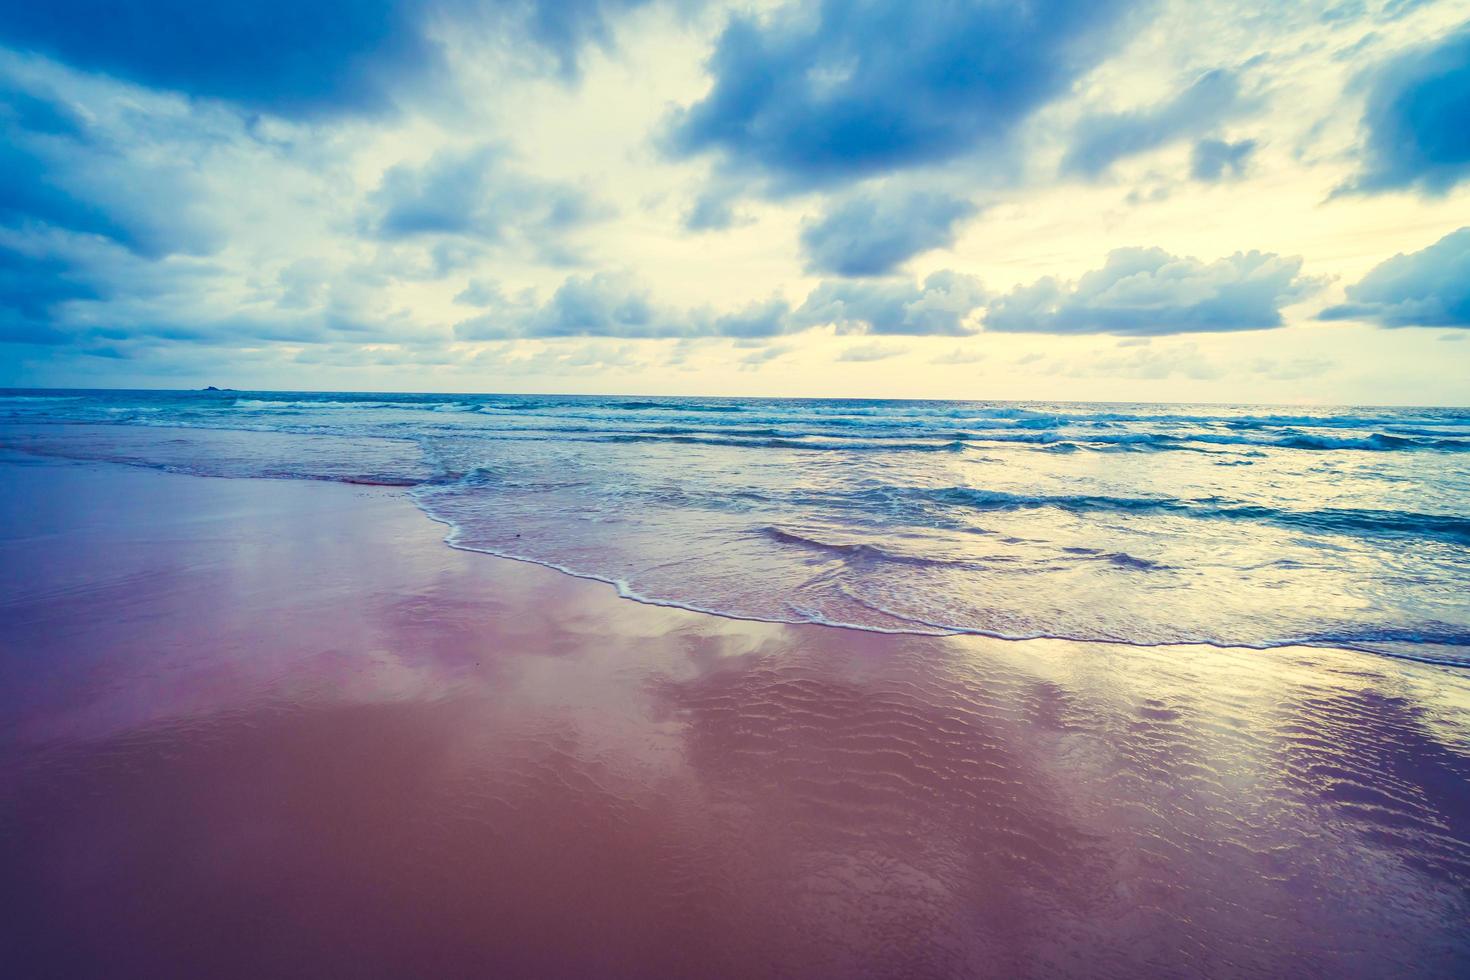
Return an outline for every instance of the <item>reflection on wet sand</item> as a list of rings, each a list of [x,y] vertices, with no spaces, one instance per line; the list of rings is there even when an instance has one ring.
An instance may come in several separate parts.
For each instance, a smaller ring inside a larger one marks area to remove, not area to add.
[[[1252,651],[942,640],[735,622],[617,600],[606,587],[442,547],[437,528],[392,493],[277,481],[205,480],[104,466],[4,463],[0,560],[0,953],[25,976],[624,976],[1313,975],[1454,974],[1470,967],[1470,680],[1452,670],[1323,650]]]

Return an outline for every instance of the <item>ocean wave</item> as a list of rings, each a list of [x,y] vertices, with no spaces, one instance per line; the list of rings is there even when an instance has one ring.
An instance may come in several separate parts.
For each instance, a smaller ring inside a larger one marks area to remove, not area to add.
[[[752,449],[836,449],[854,451],[961,451],[968,444],[1027,446],[1051,452],[1208,452],[1210,447],[1271,450],[1397,452],[1470,452],[1470,438],[1378,432],[1365,435],[1333,435],[1286,430],[1279,433],[1232,433],[1201,431],[1107,431],[1055,426],[1055,418],[1038,419],[1046,427],[996,430],[935,424],[894,425],[805,419],[747,414],[739,425],[721,424],[664,414],[653,424],[629,424],[628,417],[581,411],[547,416],[457,402],[411,405],[381,402],[266,401],[242,398],[234,404],[254,416],[267,418],[272,410],[297,418],[310,411],[404,409],[441,414],[486,416],[519,421],[518,425],[457,424],[457,431],[490,439],[573,439],[626,443],[668,441]]]
[[[1447,438],[1411,438],[1381,433],[1374,433],[1365,437],[1353,438],[1337,438],[1318,435],[1302,434],[1286,437],[1275,444],[1287,448],[1334,450],[1341,449],[1378,451],[1421,450],[1434,450],[1450,452],[1470,451],[1470,440]]]
[[[1123,552],[1109,552],[1098,549],[1072,546],[1060,549],[1065,553],[1076,556],[1080,559],[1103,562],[1126,569],[1141,571],[1157,571],[1169,569],[1171,566],[1161,562],[1136,556]]]
[[[74,401],[81,400],[83,396],[62,396],[48,395],[44,396],[30,395],[0,395],[0,402],[12,404],[40,403]]]
[[[633,411],[652,409],[658,409],[663,407],[662,403],[645,401],[627,401],[625,402],[609,402],[604,404],[606,408],[618,410]]]
[[[1070,442],[1085,448],[1152,450],[1191,449],[1190,444],[1328,451],[1338,450],[1387,452],[1424,450],[1453,452],[1470,451],[1470,439],[1438,438],[1427,439],[1377,433],[1359,437],[1349,437],[1293,432],[1275,437],[1260,438],[1203,432],[1169,433],[1152,432],[1111,434],[1082,434],[1048,431],[1039,433],[975,433],[975,441],[1031,443],[1047,446],[1057,443]]]
[[[479,407],[461,402],[446,402],[306,399],[300,400],[273,400],[238,398],[233,401],[234,407],[252,410],[288,410],[292,412],[341,409],[362,410],[397,410],[444,412],[473,412]]]
[[[1458,652],[1470,618],[1452,586],[1466,576],[1470,539],[1470,471],[1459,454],[1470,445],[1470,412],[1421,409],[1244,410],[1237,407],[696,399],[629,397],[147,392],[0,393],[7,429],[0,441],[60,442],[57,425],[87,423],[68,437],[83,453],[148,458],[178,472],[404,485],[426,512],[457,521],[463,543],[616,582],[624,595],[725,614],[921,632],[970,631],[1011,638],[1042,635],[1132,643],[1218,641],[1223,645],[1325,645]],[[887,607],[892,615],[857,608],[859,599]]]
[[[1305,634],[1297,639],[1304,644],[1318,646],[1341,646],[1356,649],[1369,648],[1374,645],[1392,645],[1405,644],[1414,646],[1425,645],[1456,648],[1467,648],[1466,656],[1470,656],[1470,631],[1447,624],[1428,624],[1412,628],[1378,627],[1338,631],[1327,631]]]
[[[899,551],[871,542],[837,542],[773,525],[754,528],[753,533],[770,541],[852,562],[985,572],[993,569],[993,564],[968,559],[915,554]],[[1065,547],[1060,550],[1069,562],[1100,562],[1131,571],[1150,572],[1166,570],[1170,567],[1164,563],[1122,552],[1114,552],[1082,547]]]
[[[1241,417],[1207,413],[1063,412],[1023,408],[871,405],[818,405],[757,401],[742,405],[684,400],[511,399],[339,398],[269,399],[250,397],[234,399],[233,405],[252,414],[390,410],[457,414],[514,419],[517,431],[604,433],[622,437],[650,435],[753,436],[758,433],[771,439],[816,440],[842,433],[851,441],[837,448],[914,448],[917,440],[938,439],[1048,447],[1069,444],[1051,451],[1199,451],[1206,446],[1271,448],[1316,451],[1470,451],[1470,416],[1452,412],[1436,418],[1417,413],[1401,417],[1363,414],[1338,416],[1272,415]],[[1373,425],[1382,430],[1362,433],[1311,431],[1352,429]],[[792,443],[774,442],[747,448],[801,448]]]
[[[711,413],[739,413],[747,410],[742,406],[715,404],[683,404],[673,401],[625,401],[605,403],[605,407],[623,411],[643,411],[647,410],[684,411]],[[581,407],[578,403],[565,403],[566,405]]]
[[[870,633],[923,636],[979,636],[1008,641],[1051,640],[1085,643],[1103,643],[1145,648],[1196,647],[1269,650],[1299,647],[1341,649],[1455,668],[1470,668],[1470,650],[1461,655],[1458,651],[1470,646],[1470,632],[1452,626],[1429,624],[1410,627],[1366,627],[1337,631],[1299,632],[1268,639],[1235,638],[1190,631],[1160,639],[1144,639],[1100,625],[1096,629],[1022,629],[946,622],[906,613],[841,590],[847,598],[889,621],[882,625],[842,616],[833,616],[795,602],[785,603],[786,614],[735,609],[718,600],[696,601],[691,597],[672,597],[644,591],[628,579],[604,572],[591,571],[558,560],[470,541],[462,523],[436,511],[428,500],[416,498],[427,517],[448,527],[444,542],[452,548],[531,564],[611,586],[620,597],[648,605],[678,609],[730,619],[790,625],[812,625]],[[792,538],[824,548],[841,547],[791,534]],[[1444,649],[1443,655],[1429,651]]]
[[[1218,421],[1231,428],[1246,429],[1281,428],[1285,427],[1309,428],[1372,429],[1407,422],[1422,426],[1445,426],[1470,425],[1470,413],[1462,410],[1446,409],[1434,416],[1414,415],[1406,417],[1379,413],[1368,415],[1286,415],[1274,414],[1238,417],[1199,416],[1198,421]]]
[[[1223,501],[1217,498],[1192,500],[1160,497],[1124,497],[1104,495],[1029,495],[962,487],[932,488],[871,488],[851,495],[866,505],[881,507],[907,502],[926,506],[955,507],[979,511],[1010,511],[1049,508],[1080,515],[1102,513],[1129,515],[1171,515],[1204,520],[1256,521],[1310,532],[1429,539],[1458,544],[1470,544],[1470,518],[1452,515],[1357,508],[1333,508],[1314,510],[1295,510]]]
[[[300,400],[285,401],[281,400],[237,399],[234,402],[235,407],[257,410],[261,409],[272,410],[286,409],[296,411],[306,410],[347,408],[352,409],[367,409],[391,407],[388,403],[360,401]]]
[[[901,442],[885,442],[880,445],[865,442],[849,441],[815,442],[792,438],[746,438],[712,437],[693,435],[660,435],[648,432],[636,433],[618,433],[580,440],[608,444],[664,443],[739,448],[758,448],[827,451],[866,451],[879,450],[894,452],[962,452],[968,447],[964,440],[953,440],[945,443]]]
[[[755,533],[778,544],[789,545],[850,560],[928,567],[979,569],[984,567],[974,562],[907,554],[887,549],[875,544],[865,542],[849,543],[830,542],[775,526],[766,526],[755,529]]]

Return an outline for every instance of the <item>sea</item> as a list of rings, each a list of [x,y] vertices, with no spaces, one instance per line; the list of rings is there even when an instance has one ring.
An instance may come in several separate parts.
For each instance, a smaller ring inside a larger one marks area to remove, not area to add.
[[[1141,645],[1326,646],[1470,667],[1470,409],[820,399],[202,391],[0,390],[0,447],[29,454],[121,463],[209,477],[324,480],[398,487],[431,519],[444,523],[450,547],[536,563],[609,584],[628,599],[733,617],[887,632],[1057,638]]]

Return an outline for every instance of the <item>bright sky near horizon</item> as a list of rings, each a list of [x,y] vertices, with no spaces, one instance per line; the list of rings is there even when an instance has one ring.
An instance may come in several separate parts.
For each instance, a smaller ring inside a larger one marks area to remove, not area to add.
[[[911,0],[726,4],[696,0],[144,0],[118,8],[97,0],[0,5],[0,385],[248,388],[1427,404],[1470,404],[1470,1],[1370,0],[1291,3],[1075,0],[916,3]]]

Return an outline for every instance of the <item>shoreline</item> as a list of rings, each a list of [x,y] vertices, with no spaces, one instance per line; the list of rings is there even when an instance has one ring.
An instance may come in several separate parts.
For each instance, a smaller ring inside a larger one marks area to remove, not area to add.
[[[922,636],[758,622],[621,600],[612,589],[538,565],[451,548],[402,490],[298,480],[200,479],[119,464],[0,458],[0,642],[0,879],[14,919],[0,930],[0,948],[39,973],[275,975],[498,972],[502,975],[1095,975],[1261,973],[1372,975],[1396,967],[1440,976],[1470,967],[1470,837],[1470,695],[1463,671],[1335,648],[1155,648],[1067,641]]]
[[[612,588],[619,599],[653,607],[678,610],[733,621],[797,627],[815,627],[891,636],[929,637],[933,638],[970,637],[1005,643],[1052,642],[1152,650],[1197,649],[1267,653],[1283,650],[1323,650],[1362,655],[1459,670],[1470,670],[1470,662],[1331,643],[1288,642],[1256,645],[1207,640],[1158,642],[1087,638],[1054,634],[1016,636],[970,628],[933,626],[931,631],[899,629],[811,619],[772,619],[721,611],[672,600],[661,600],[638,594],[625,581],[579,571],[545,560],[456,543],[452,538],[459,527],[451,521],[435,516],[410,498],[410,502],[430,521],[450,529],[443,539],[445,547],[493,559],[532,565],[587,582],[594,582]],[[1420,639],[1413,641],[1427,646],[1452,645],[1440,640]],[[412,489],[379,483],[385,489]]]
[[[296,481],[383,490],[398,493],[426,520],[447,529],[441,541],[448,548],[483,557],[532,565],[569,577],[610,587],[618,598],[657,608],[672,609],[734,621],[789,626],[813,626],[883,635],[926,637],[974,637],[1001,642],[1022,643],[1044,641],[1141,649],[1175,650],[1205,649],[1267,653],[1280,650],[1305,649],[1337,651],[1456,670],[1470,669],[1469,660],[1337,642],[1273,642],[1254,644],[1205,639],[1156,641],[1082,637],[1048,633],[1013,635],[981,629],[920,623],[910,630],[811,618],[780,619],[723,611],[671,599],[644,596],[625,581],[592,572],[585,572],[548,560],[460,543],[454,539],[463,530],[454,521],[437,515],[411,493],[413,489],[433,484],[431,480],[382,479],[294,474],[242,474],[197,472],[162,464],[68,455],[16,442],[0,446],[0,466],[6,453],[44,460],[135,468],[176,476],[232,480],[243,479]],[[40,423],[73,429],[110,428],[108,423],[64,421]],[[1432,637],[1401,641],[1430,649],[1461,644]],[[191,434],[222,432],[277,434],[274,430],[185,428]],[[368,439],[417,446],[413,439],[399,436],[373,435]],[[0,429],[21,430],[34,423],[10,423]]]

